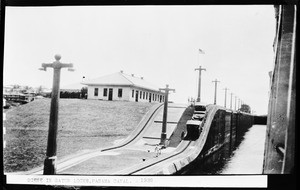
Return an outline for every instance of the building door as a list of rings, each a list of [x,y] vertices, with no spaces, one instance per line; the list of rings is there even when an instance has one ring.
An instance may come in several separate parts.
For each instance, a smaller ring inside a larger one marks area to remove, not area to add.
[[[149,94],[149,102],[151,102],[151,98],[152,94],[150,92]]]
[[[136,91],[135,101],[138,102],[138,99],[139,91]]]
[[[109,88],[108,100],[111,101],[113,100],[113,89],[111,88]]]

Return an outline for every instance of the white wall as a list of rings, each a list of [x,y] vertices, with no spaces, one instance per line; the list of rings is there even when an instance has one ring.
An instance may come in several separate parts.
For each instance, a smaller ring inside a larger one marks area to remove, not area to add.
[[[139,92],[138,97],[138,102],[149,102],[149,97],[151,92],[151,102],[159,102],[159,97],[158,97],[159,95],[163,95],[163,93],[152,91],[150,91],[146,89],[135,88],[131,88],[129,94],[130,101],[135,101],[136,99],[136,91],[138,91]],[[153,100],[153,95],[157,94],[157,98],[156,100]],[[134,97],[132,97],[132,90],[134,90]],[[142,92],[142,98],[140,95],[141,91]],[[145,95],[144,95],[143,93],[145,93]],[[146,95],[147,94],[148,92],[148,95]],[[162,101],[163,103],[163,98]]]
[[[128,101],[129,99],[129,92],[130,88],[128,87],[120,87],[102,86],[88,86],[88,99],[95,99],[104,100],[108,100],[109,94],[109,90],[110,88],[113,89],[113,95],[112,99],[115,100],[124,101]],[[118,97],[118,89],[122,89],[122,97]],[[94,96],[95,87],[96,88],[98,88],[98,96]],[[107,88],[107,96],[103,96],[104,88]]]
[[[136,91],[139,91],[138,98],[138,102],[149,102],[149,96],[150,92],[152,96],[151,98],[151,102],[159,102],[159,95],[164,95],[163,93],[151,91],[144,89],[135,88],[127,87],[120,87],[102,86],[88,86],[88,99],[95,99],[104,100],[108,100],[109,90],[111,87],[113,90],[113,100],[116,101],[132,101],[134,102],[136,98]],[[118,89],[122,88],[122,96],[120,99],[118,96]],[[104,97],[103,94],[104,88],[107,88],[107,96]],[[96,88],[98,88],[98,96],[94,96],[95,87]],[[153,95],[157,94],[157,99],[155,100],[153,100]],[[132,97],[132,90],[134,90],[134,97]],[[142,97],[140,97],[140,92],[142,92]],[[146,97],[146,93],[148,93],[147,98]],[[143,94],[145,91],[145,97]],[[162,97],[162,101],[163,103],[163,99]]]

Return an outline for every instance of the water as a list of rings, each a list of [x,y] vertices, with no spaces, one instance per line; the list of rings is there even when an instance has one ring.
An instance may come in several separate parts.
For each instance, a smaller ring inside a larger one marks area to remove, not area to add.
[[[221,170],[219,174],[262,174],[263,164],[263,160],[265,143],[266,129],[266,125],[253,125],[245,134],[244,139],[239,146],[233,153],[233,156],[229,159]]]

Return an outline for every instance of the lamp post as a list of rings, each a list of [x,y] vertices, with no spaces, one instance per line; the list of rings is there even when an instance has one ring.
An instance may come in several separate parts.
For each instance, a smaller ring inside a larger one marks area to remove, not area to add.
[[[232,109],[232,99],[233,93],[230,93],[231,97],[230,102],[230,109]]]
[[[167,83],[166,88],[159,88],[160,91],[165,91],[165,98],[164,105],[163,120],[162,127],[161,138],[160,145],[165,146],[166,137],[166,133],[167,119],[168,102],[168,97],[169,91],[171,91],[175,92],[175,89],[170,89],[168,84]]]
[[[235,96],[235,111],[236,109],[236,104],[237,96]]]
[[[57,155],[56,157],[57,145],[57,133],[58,119],[59,103],[59,99],[60,77],[60,72],[62,68],[67,67],[69,71],[73,71],[75,70],[70,68],[74,67],[72,63],[68,63],[68,64],[60,62],[61,56],[57,54],[55,57],[56,61],[52,63],[43,63],[41,68],[39,69],[46,71],[48,67],[53,68],[54,72],[53,77],[53,83],[51,99],[50,115],[49,122],[49,127],[48,136],[47,147],[46,158],[44,162],[44,175],[51,175],[56,174],[56,163]]]
[[[215,106],[216,105],[217,91],[217,83],[220,82],[220,80],[219,82],[216,78],[215,81],[211,81],[215,83],[215,88],[214,101]]]
[[[227,90],[230,90],[226,87],[226,88],[222,90],[225,90],[225,97],[224,106],[226,109],[226,105],[227,95]]]
[[[197,102],[200,102],[201,100],[201,72],[202,70],[206,71],[206,69],[201,67],[200,65],[199,68],[196,68],[195,71],[198,70],[199,70],[199,74],[198,85],[198,93]]]

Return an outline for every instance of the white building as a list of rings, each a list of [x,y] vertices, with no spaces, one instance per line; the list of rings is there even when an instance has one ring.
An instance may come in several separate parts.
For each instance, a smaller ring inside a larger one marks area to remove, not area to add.
[[[122,71],[101,77],[95,79],[87,80],[81,83],[88,86],[88,94],[87,98],[90,99],[109,100],[124,101],[147,102],[164,102],[164,93],[159,91],[159,88],[156,87],[144,80],[143,77],[135,77],[133,74],[131,75],[126,74]]]

